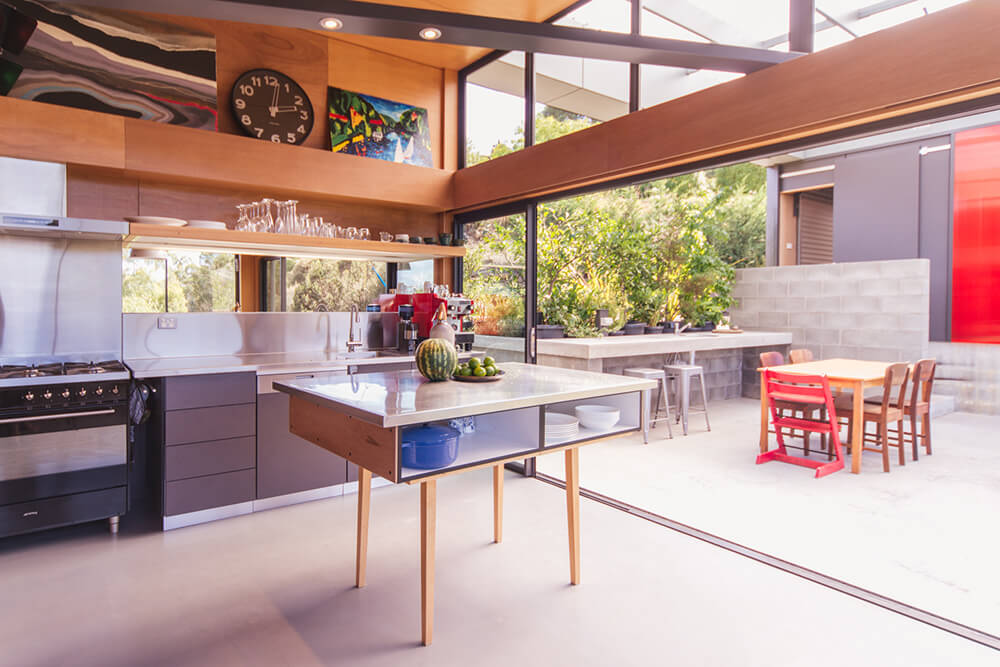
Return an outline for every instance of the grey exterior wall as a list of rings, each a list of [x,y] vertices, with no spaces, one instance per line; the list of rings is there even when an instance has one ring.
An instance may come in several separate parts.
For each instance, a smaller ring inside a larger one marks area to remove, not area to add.
[[[950,341],[950,282],[951,274],[952,204],[952,149],[927,153],[920,158],[920,165],[918,251],[919,257],[930,259],[930,341]],[[950,138],[943,137],[924,143],[928,146],[937,146],[951,144]]]
[[[930,262],[930,340],[945,341],[950,339],[950,298],[952,191],[952,150],[925,153],[920,149],[951,144],[952,136],[946,134],[900,144],[858,151],[843,155],[785,164],[781,172],[793,172],[833,163],[836,169],[829,173],[780,178],[780,192],[809,186],[811,178],[834,183],[834,262],[851,262],[914,258],[927,258]],[[768,206],[777,206],[778,191],[769,189]],[[776,260],[768,257],[768,265],[774,265]],[[776,244],[777,230],[772,233]]]
[[[872,150],[845,156],[837,160],[834,196],[834,262],[844,262],[912,258],[918,256],[918,235],[920,171],[919,142]]]
[[[926,356],[928,347],[930,262],[924,259],[757,268],[737,270],[733,293],[739,302],[731,311],[733,324],[742,328],[792,332],[794,347],[807,347],[819,358],[843,357],[884,361],[912,361]]]

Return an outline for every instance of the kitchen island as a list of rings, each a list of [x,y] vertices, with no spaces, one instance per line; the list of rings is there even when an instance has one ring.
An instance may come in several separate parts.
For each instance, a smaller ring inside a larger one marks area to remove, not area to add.
[[[512,363],[503,365],[506,374],[500,381],[469,384],[454,382],[429,382],[413,370],[273,383],[276,390],[290,394],[290,432],[359,465],[356,586],[365,586],[371,479],[374,474],[396,483],[420,483],[421,542],[422,643],[429,646],[433,632],[434,566],[436,479],[482,467],[493,467],[494,517],[494,542],[502,541],[503,464],[559,451],[565,453],[570,572],[571,584],[580,582],[579,486],[579,446],[638,431],[642,427],[640,393],[655,388],[653,381],[580,371]],[[448,465],[429,470],[403,466],[402,443],[405,427],[471,417],[475,429],[460,436],[458,458]],[[578,433],[553,439],[545,437],[545,416],[548,411],[572,414],[580,404],[598,404],[620,409],[620,421],[607,429],[593,430],[581,426]]]

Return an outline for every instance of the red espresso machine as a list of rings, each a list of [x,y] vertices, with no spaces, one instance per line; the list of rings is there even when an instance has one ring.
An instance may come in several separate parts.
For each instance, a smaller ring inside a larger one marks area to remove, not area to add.
[[[411,294],[381,294],[378,303],[382,312],[399,312],[400,305],[412,306],[412,322],[416,325],[418,342],[428,338],[434,322],[434,316],[441,304],[445,304],[447,316],[446,321],[455,332],[455,344],[458,351],[471,351],[474,340],[474,328],[472,316],[473,300],[460,296],[441,297],[429,292]]]

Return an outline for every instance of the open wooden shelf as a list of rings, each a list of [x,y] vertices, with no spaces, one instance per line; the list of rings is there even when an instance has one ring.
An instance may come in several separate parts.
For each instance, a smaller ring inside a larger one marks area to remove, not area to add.
[[[392,262],[464,257],[466,248],[440,245],[322,238],[297,235],[165,226],[132,223],[124,245],[135,248],[169,248],[270,256],[315,257],[342,259],[361,259]]]

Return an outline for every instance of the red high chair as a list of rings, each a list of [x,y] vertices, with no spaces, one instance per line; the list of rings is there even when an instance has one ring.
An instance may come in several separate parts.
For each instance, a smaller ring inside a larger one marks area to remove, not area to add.
[[[765,369],[761,381],[766,383],[766,392],[778,447],[761,454],[756,459],[757,464],[775,460],[816,469],[815,477],[820,478],[845,467],[839,437],[839,427],[828,380],[825,375],[808,375]],[[833,455],[833,460],[821,461],[788,454],[785,446],[783,429],[795,429],[828,435]],[[791,416],[779,417],[775,405],[775,401],[803,404],[803,414],[813,414],[809,407],[826,406],[825,418],[815,420]]]

